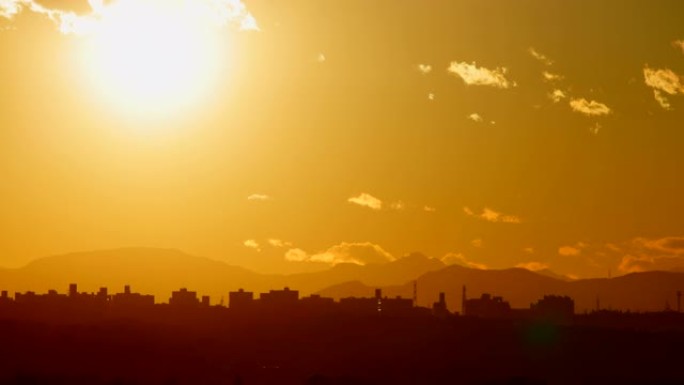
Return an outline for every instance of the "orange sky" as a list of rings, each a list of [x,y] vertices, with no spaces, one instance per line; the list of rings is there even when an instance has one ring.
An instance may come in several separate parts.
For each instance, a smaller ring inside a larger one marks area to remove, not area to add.
[[[582,277],[684,267],[684,181],[683,177],[684,31],[680,20],[684,4],[668,1],[446,1],[244,1],[194,1],[190,12],[158,7],[159,0],[106,2],[0,0],[0,266],[16,267],[38,257],[65,252],[131,246],[169,247],[267,272],[304,271],[341,262],[376,263],[417,251],[454,263],[483,268],[523,266]]]

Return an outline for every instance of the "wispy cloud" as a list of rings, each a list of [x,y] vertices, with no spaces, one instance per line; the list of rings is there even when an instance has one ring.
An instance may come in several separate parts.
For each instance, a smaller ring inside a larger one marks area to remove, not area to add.
[[[422,73],[423,74],[429,74],[432,70],[432,66],[428,64],[418,64],[417,67],[418,71]]]
[[[525,262],[516,264],[515,267],[520,268],[526,269],[527,270],[536,272],[537,271],[545,270],[549,268],[548,264],[536,261],[532,261],[530,262]]]
[[[90,12],[84,14],[80,14],[62,9],[44,6],[34,0],[0,0],[0,17],[11,19],[20,13],[25,11],[42,16],[54,22],[58,27],[59,31],[65,34],[72,34],[83,35],[97,32],[102,22],[121,10],[132,11],[149,12],[151,7],[159,6],[159,12],[168,11],[168,3],[164,0],[151,0],[142,5],[140,1],[134,0],[119,0],[115,2],[106,2],[102,0],[89,0]],[[235,25],[241,30],[259,30],[256,20],[240,0],[197,0],[192,2],[181,2],[177,4],[179,13],[183,14],[185,18],[191,18],[206,26],[212,25],[216,27],[220,27],[230,24]]]
[[[267,241],[271,246],[279,248],[291,247],[294,245],[290,242],[284,241],[280,239],[279,239],[272,238],[267,240]]]
[[[674,46],[680,50],[684,53],[684,40],[677,40],[673,42],[673,46]]]
[[[457,265],[464,266],[470,268],[482,270],[487,270],[488,266],[482,263],[475,262],[470,260],[460,253],[449,253],[444,256],[441,259],[442,262],[447,265]]]
[[[362,193],[357,196],[354,196],[347,199],[348,202],[364,207],[369,208],[373,210],[381,210],[383,206],[383,202],[379,199],[367,193]]]
[[[303,250],[298,248],[288,250],[285,254],[285,259],[294,262],[314,262],[335,265],[342,263],[349,263],[361,265],[374,264],[382,264],[396,260],[391,254],[378,245],[368,242],[352,243],[344,242],[318,253],[310,254]]]
[[[481,115],[477,113],[473,113],[467,116],[468,119],[474,122],[479,123],[483,121],[483,119]]]
[[[264,194],[252,194],[247,197],[247,200],[252,201],[269,201],[273,199],[271,196]]]
[[[653,239],[647,238],[635,238],[631,242],[616,249],[624,254],[618,266],[618,270],[623,273],[628,273],[659,270],[664,271],[684,271],[684,236],[673,236]]]
[[[552,65],[553,63],[554,62],[545,55],[541,53],[531,46],[528,50],[528,53],[533,57],[544,64],[548,66]]]
[[[471,239],[470,243],[473,247],[478,248],[482,248],[484,244],[483,240],[481,238],[477,238],[472,240]]]
[[[558,74],[553,73],[548,71],[543,71],[542,74],[543,79],[548,82],[554,82],[559,81],[563,79],[563,76]]]
[[[475,212],[468,207],[464,207],[463,210],[466,215],[484,220],[495,223],[505,223],[518,224],[522,222],[520,218],[516,216],[512,215],[503,214],[487,207],[483,208],[483,210],[479,214]]]
[[[449,64],[448,72],[458,76],[468,85],[473,85],[490,86],[498,88],[505,89],[515,86],[515,83],[506,78],[507,69],[504,67],[498,67],[494,69],[490,69],[483,67],[477,67],[476,63],[458,62],[454,61]]]
[[[431,206],[426,205],[423,207],[423,211],[428,212],[436,212],[436,208],[435,208]]]
[[[562,256],[575,256],[580,255],[581,251],[579,248],[571,246],[562,246],[558,248],[558,254]]]
[[[652,69],[646,66],[643,71],[644,75],[645,83],[648,87],[652,88],[654,93],[654,97],[661,107],[665,109],[670,109],[671,107],[670,103],[665,94],[670,95],[684,94],[684,82],[680,76],[670,69]]]
[[[564,91],[563,91],[559,89],[555,89],[548,95],[551,100],[555,103],[557,103],[561,101],[567,97],[567,96]]]
[[[590,101],[584,98],[578,98],[576,99],[571,99],[569,103],[571,108],[575,111],[583,114],[589,116],[604,116],[609,114],[613,111],[606,105],[602,103],[592,100]]]
[[[261,249],[260,245],[256,240],[252,239],[248,239],[243,242],[243,245],[248,248],[253,249],[257,251],[261,251]]]

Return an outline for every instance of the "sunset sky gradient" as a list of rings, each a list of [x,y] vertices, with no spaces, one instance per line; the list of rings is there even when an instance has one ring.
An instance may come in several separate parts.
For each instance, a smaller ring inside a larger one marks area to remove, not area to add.
[[[121,0],[116,1],[0,0],[0,267],[19,267],[38,257],[75,251],[137,246],[174,248],[263,272],[311,271],[340,263],[384,263],[416,251],[449,262],[479,268],[521,267],[550,270],[574,277],[599,277],[653,269],[684,270],[684,1],[439,0],[429,1],[389,0],[197,1]],[[102,40],[105,28],[115,38]]]

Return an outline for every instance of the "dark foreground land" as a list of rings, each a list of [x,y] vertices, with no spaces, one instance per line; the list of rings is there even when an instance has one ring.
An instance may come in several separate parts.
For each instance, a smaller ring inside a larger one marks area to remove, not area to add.
[[[486,320],[457,317],[446,319],[431,317],[283,317],[274,315],[269,317],[220,319],[216,318],[174,320],[165,316],[165,320],[140,320],[107,318],[77,322],[5,319],[0,321],[0,384],[193,384],[287,385],[292,384],[407,384],[674,384],[684,383],[684,333],[678,328],[641,330],[637,327],[620,328],[600,326],[600,322],[575,322],[575,326],[558,326],[534,321]]]

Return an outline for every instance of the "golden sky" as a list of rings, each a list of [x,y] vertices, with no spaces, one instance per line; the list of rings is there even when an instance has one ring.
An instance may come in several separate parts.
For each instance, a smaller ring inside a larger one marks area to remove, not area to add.
[[[595,0],[560,1],[538,0],[347,1],[131,0],[97,1],[0,0],[0,266],[17,267],[43,255],[135,245],[174,248],[266,272],[305,271],[341,262],[380,263],[416,251],[448,262],[481,268],[529,267],[582,277],[684,267],[684,77],[684,3],[675,1]]]

